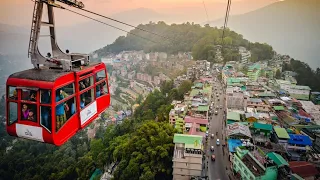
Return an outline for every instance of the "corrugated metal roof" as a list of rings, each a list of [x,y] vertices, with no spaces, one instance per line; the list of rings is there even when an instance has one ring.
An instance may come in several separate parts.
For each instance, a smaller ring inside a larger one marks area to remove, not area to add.
[[[285,165],[289,166],[288,162],[280,155],[276,153],[272,152],[268,152],[270,153],[267,153],[267,157],[268,157],[274,161],[278,166],[278,167],[285,166]]]
[[[234,112],[230,111],[232,112],[227,112],[227,119],[230,120],[240,121],[240,114],[236,112]]]
[[[290,139],[290,137],[286,130],[283,128],[274,128],[274,129],[276,133],[279,138],[288,139]]]
[[[174,137],[173,142],[176,143],[184,143],[186,148],[198,149],[202,149],[202,141],[203,137],[202,136],[192,135],[179,134],[175,134]]]
[[[271,131],[272,129],[272,125],[268,124],[264,124],[258,123],[255,122],[253,125],[253,127],[257,129],[261,129]]]

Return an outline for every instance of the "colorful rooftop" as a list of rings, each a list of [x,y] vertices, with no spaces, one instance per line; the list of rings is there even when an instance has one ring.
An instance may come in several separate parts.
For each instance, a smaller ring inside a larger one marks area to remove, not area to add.
[[[290,137],[286,130],[287,129],[275,127],[274,129],[278,137],[284,139],[290,139]]]
[[[264,124],[255,122],[253,125],[254,128],[256,129],[260,129],[270,131],[272,131],[272,125],[268,124]]]
[[[276,153],[272,152],[268,152],[270,153],[267,153],[267,157],[268,157],[276,163],[278,167],[285,166],[289,166],[288,162],[280,155]]]
[[[202,141],[203,137],[202,136],[194,135],[177,134],[175,134],[174,137],[173,142],[176,143],[181,143],[185,144],[185,148],[200,149],[202,149]]]
[[[289,134],[290,139],[288,141],[289,144],[302,145],[306,146],[306,145],[310,146],[312,145],[312,141],[311,140],[308,136],[304,135],[293,134]]]
[[[234,112],[230,111],[231,112],[227,112],[227,119],[229,120],[240,121],[240,114],[238,112]]]

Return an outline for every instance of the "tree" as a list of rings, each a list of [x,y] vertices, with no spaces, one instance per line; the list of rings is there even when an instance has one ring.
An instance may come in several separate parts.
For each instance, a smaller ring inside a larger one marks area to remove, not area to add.
[[[281,77],[281,73],[279,69],[277,69],[275,76],[276,79],[280,79]]]
[[[191,90],[192,84],[192,82],[188,80],[186,80],[182,82],[178,88],[179,99],[176,100],[183,100],[184,96],[184,94]]]
[[[140,125],[137,130],[130,134],[130,139],[126,139],[125,141],[113,140],[111,149],[108,148],[108,151],[113,152],[112,158],[117,159],[120,163],[116,169],[114,174],[114,178],[121,180],[130,179],[134,180],[143,179],[165,179],[172,179],[172,160],[174,144],[173,143],[173,136],[175,132],[174,128],[166,122],[161,123],[161,122],[147,121]]]

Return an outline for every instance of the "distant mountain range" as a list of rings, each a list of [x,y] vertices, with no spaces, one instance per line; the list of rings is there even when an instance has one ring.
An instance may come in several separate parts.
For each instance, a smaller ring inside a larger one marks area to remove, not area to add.
[[[242,15],[230,16],[228,26],[231,29],[243,35],[247,39],[255,42],[265,42],[273,46],[276,51],[282,54],[287,54],[296,59],[298,59],[309,64],[312,68],[320,67],[320,32],[320,0],[286,0],[277,2],[265,7]],[[216,26],[221,27],[223,24],[223,19],[218,20],[210,23],[211,26]]]

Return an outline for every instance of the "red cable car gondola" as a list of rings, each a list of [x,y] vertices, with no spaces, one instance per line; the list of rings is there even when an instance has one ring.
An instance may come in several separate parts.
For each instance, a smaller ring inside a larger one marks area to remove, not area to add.
[[[110,106],[110,97],[106,67],[104,63],[89,63],[89,55],[63,53],[56,44],[55,36],[53,12],[54,2],[50,1],[50,3],[40,0],[35,0],[35,4],[32,23],[29,47],[29,55],[31,55],[31,60],[35,68],[15,73],[9,76],[6,85],[6,110],[6,127],[8,134],[15,136],[52,144],[59,146],[63,144],[73,136],[78,131],[84,128],[89,124]],[[49,54],[46,58],[41,55],[38,49],[38,41],[41,25],[45,25],[50,27],[50,33],[53,58]],[[41,18],[44,3],[46,3],[48,8],[48,16],[49,22],[41,22]]]
[[[36,140],[57,145],[61,145],[73,136],[77,131],[82,129],[92,122],[101,113],[109,106],[110,102],[110,94],[109,94],[106,68],[103,63],[97,63],[72,72],[65,72],[58,70],[31,69],[12,74],[7,81],[7,130],[10,135]]]

